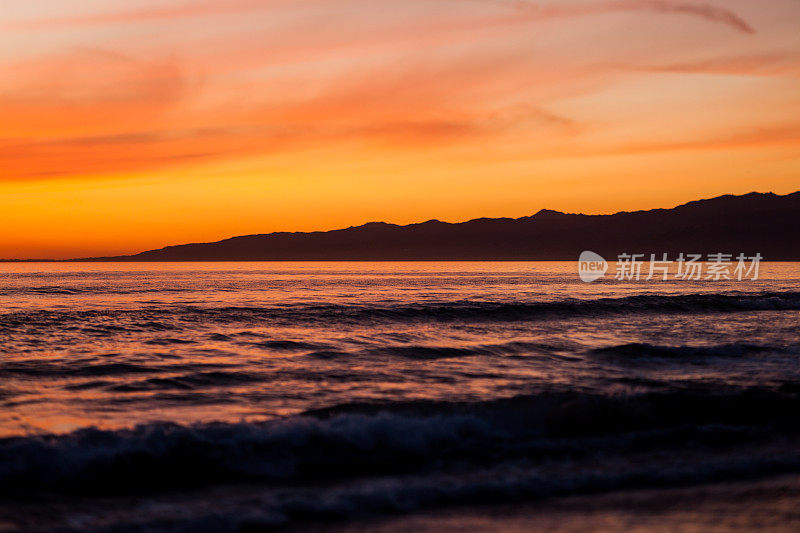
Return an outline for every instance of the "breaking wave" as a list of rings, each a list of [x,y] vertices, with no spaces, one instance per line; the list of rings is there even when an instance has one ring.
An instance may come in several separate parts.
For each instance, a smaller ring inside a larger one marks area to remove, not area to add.
[[[163,489],[246,482],[274,483],[278,482],[311,483],[389,475],[462,471],[525,460],[528,464],[548,464],[589,459],[595,453],[635,453],[687,447],[723,450],[732,446],[800,435],[800,385],[788,382],[779,388],[754,388],[721,392],[692,391],[615,396],[569,392],[556,392],[479,402],[397,402],[385,404],[349,404],[313,411],[298,416],[262,422],[216,423],[185,426],[172,423],[155,423],[122,430],[83,429],[66,435],[35,435],[0,439],[0,492],[8,494],[42,490],[94,493]]]

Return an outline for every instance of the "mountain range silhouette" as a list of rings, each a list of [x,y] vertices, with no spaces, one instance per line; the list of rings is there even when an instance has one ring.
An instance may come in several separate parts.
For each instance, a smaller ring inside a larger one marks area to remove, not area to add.
[[[679,253],[724,253],[753,255],[758,252],[767,260],[800,260],[800,191],[785,195],[755,192],[739,196],[729,195],[691,202],[669,209],[658,209],[602,215],[570,214],[544,209],[533,215],[519,218],[481,218],[459,223],[450,223],[434,220],[406,225],[373,222],[340,230],[309,232],[282,232],[234,237],[216,242],[177,245],[126,256],[81,259],[109,261],[191,261],[310,260],[575,260],[582,250],[592,250],[612,261],[620,253],[669,254],[674,257]]]

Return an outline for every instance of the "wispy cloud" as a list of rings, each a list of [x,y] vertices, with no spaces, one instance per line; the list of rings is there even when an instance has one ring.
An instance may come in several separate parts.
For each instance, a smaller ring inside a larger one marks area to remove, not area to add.
[[[105,12],[65,16],[18,20],[6,23],[3,27],[8,30],[30,30],[60,27],[75,27],[112,24],[126,24],[220,15],[246,11],[263,10],[292,4],[287,0],[199,0],[194,1],[175,3],[165,2],[161,5],[142,8],[109,10]],[[295,0],[296,3],[304,0]]]
[[[728,9],[703,3],[685,2],[666,0],[618,0],[574,3],[564,2],[543,4],[521,0],[512,2],[517,9],[524,11],[543,18],[553,18],[590,15],[624,11],[647,11],[672,14],[682,14],[704,19],[711,22],[722,24],[744,33],[752,34],[757,31],[740,16]]]
[[[185,2],[118,11],[114,10],[108,12],[51,18],[47,17],[9,22],[2,26],[7,30],[20,30],[43,29],[50,27],[77,27],[89,25],[128,24],[189,18],[302,7],[302,4],[324,6],[319,0],[199,0],[191,2]],[[746,21],[732,10],[706,3],[669,0],[616,0],[564,1],[545,3],[522,0],[488,0],[500,4],[510,5],[517,9],[545,18],[580,16],[622,11],[647,11],[689,15],[725,25],[745,33],[755,33],[755,29]],[[416,0],[408,3],[417,5],[454,4],[453,0]],[[339,0],[340,4],[358,5],[360,0]]]
[[[733,132],[726,135],[688,139],[684,141],[652,143],[643,142],[622,144],[617,146],[611,146],[595,150],[587,150],[585,155],[611,155],[654,154],[666,152],[697,152],[765,147],[763,146],[786,147],[796,146],[800,139],[800,123],[791,121],[785,124],[768,127],[751,128],[745,131]]]
[[[759,76],[779,76],[800,77],[800,55],[788,53],[764,53],[732,56],[713,57],[691,61],[670,63],[643,68],[642,70],[647,70],[663,72],[686,73],[704,73]]]
[[[742,32],[753,34],[757,31],[746,21],[731,10],[707,4],[692,3],[686,2],[673,2],[665,0],[637,0],[630,2],[618,2],[621,4],[629,4],[633,7],[667,13],[675,13],[691,15],[705,19],[714,22],[726,25]]]

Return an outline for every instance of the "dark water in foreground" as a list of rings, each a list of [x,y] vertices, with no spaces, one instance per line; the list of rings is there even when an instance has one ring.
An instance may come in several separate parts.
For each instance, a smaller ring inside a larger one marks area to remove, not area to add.
[[[0,266],[0,530],[157,531],[231,531],[269,528],[420,529],[469,529],[464,520],[482,529],[612,530],[621,528],[660,531],[670,521],[648,522],[669,501],[712,501],[708,509],[677,504],[666,514],[697,531],[749,529],[765,525],[754,509],[780,509],[764,515],[775,530],[792,530],[800,521],[794,513],[800,496],[800,263],[763,264],[760,281],[579,282],[574,263],[189,263],[185,264],[33,264]],[[742,512],[739,522],[708,519]],[[675,506],[693,517],[680,521]],[[717,489],[725,481],[743,489]]]

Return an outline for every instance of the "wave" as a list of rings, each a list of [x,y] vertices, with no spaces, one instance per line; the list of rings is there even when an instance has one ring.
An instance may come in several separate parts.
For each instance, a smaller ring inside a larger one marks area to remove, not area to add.
[[[96,363],[84,360],[64,359],[54,362],[37,359],[28,360],[13,361],[0,363],[0,377],[51,378],[121,376],[137,374],[150,374],[166,372],[173,372],[229,368],[234,365],[220,363],[190,363],[161,365],[117,362],[109,363]]]
[[[783,310],[800,310],[800,292],[764,292],[758,293],[723,294],[639,295],[616,298],[582,299],[569,299],[541,302],[495,302],[457,301],[410,305],[399,304],[393,306],[351,305],[320,305],[295,308],[270,309],[248,307],[213,309],[207,310],[212,316],[217,313],[250,314],[279,317],[283,314],[300,317],[309,316],[332,317],[336,319],[405,320],[512,320],[557,317],[590,316],[601,314],[636,313],[694,313]]]
[[[316,343],[288,340],[267,340],[269,341],[253,342],[247,343],[247,345],[256,348],[262,348],[270,351],[283,352],[297,352],[319,350],[329,348],[329,345],[321,343]]]
[[[509,472],[505,469],[492,470],[473,477],[439,475],[409,478],[395,477],[364,481],[344,487],[332,487],[325,489],[294,489],[281,494],[250,489],[247,500],[217,494],[212,502],[176,502],[150,507],[150,514],[137,516],[130,521],[119,520],[111,527],[105,524],[97,530],[105,532],[214,532],[271,531],[284,529],[294,531],[303,526],[311,526],[313,531],[327,529],[336,522],[411,513],[454,506],[526,503],[547,498],[593,494],[644,487],[659,488],[689,486],[796,473],[800,468],[800,460],[792,454],[778,454],[774,456],[756,457],[731,456],[709,461],[705,464],[677,464],[668,469],[645,463],[625,471],[579,472],[571,471],[555,475],[531,469]],[[83,525],[92,520],[83,513]]]
[[[710,358],[740,358],[762,353],[783,353],[789,351],[786,347],[740,343],[732,343],[719,345],[701,346],[667,346],[644,343],[626,343],[628,344],[617,345],[593,349],[588,352],[592,355],[626,360],[649,359],[685,359],[700,360]]]
[[[65,295],[123,295],[169,293],[186,293],[199,292],[205,289],[182,287],[122,288],[117,285],[96,286],[92,285],[88,286],[48,286],[38,285],[36,286],[14,287],[6,287],[0,288],[0,296],[46,295]],[[223,287],[216,290],[225,291]]]
[[[355,529],[362,530],[380,516],[393,516],[457,506],[526,503],[546,498],[596,494],[647,487],[652,488],[688,487],[713,483],[758,479],[768,476],[783,475],[772,485],[785,496],[787,487],[797,487],[796,479],[788,480],[785,475],[800,471],[800,461],[795,453],[779,453],[750,458],[743,454],[726,454],[700,464],[683,462],[667,466],[644,461],[625,470],[589,468],[582,470],[545,471],[520,465],[512,470],[505,466],[468,475],[435,473],[431,475],[370,478],[343,485],[295,486],[276,489],[249,485],[243,490],[237,487],[215,490],[212,494],[184,492],[178,498],[140,498],[135,504],[104,501],[92,507],[84,501],[78,513],[67,516],[65,521],[42,527],[41,517],[33,522],[41,527],[19,530],[44,531],[148,532],[201,532],[218,533],[252,531],[298,530],[308,526],[313,531],[329,529],[338,522],[367,519]],[[497,507],[487,507],[488,514],[497,511]],[[709,497],[707,488],[701,495]]]
[[[124,327],[134,331],[146,330],[151,326],[164,330],[176,328],[175,321],[183,321],[190,324],[211,322],[226,323],[264,321],[285,321],[293,324],[299,321],[355,322],[406,321],[478,321],[485,320],[506,321],[563,318],[617,314],[665,313],[686,314],[800,310],[800,292],[762,292],[727,294],[637,295],[617,298],[577,299],[531,302],[499,302],[458,300],[417,304],[398,303],[394,305],[317,303],[276,306],[218,306],[174,305],[152,306],[131,310],[101,310],[13,312],[0,315],[0,330],[29,329],[62,325],[66,322],[105,321],[122,318],[129,320]]]
[[[107,390],[115,392],[138,392],[164,390],[194,390],[206,388],[221,387],[262,382],[269,378],[261,374],[248,372],[210,371],[208,372],[199,372],[182,375],[166,377],[155,377],[135,382],[118,384],[107,386]]]
[[[597,454],[625,454],[682,448],[688,446],[714,450],[754,442],[773,442],[789,435],[800,435],[800,422],[795,415],[800,407],[800,387],[793,383],[781,389],[755,388],[713,393],[698,391],[609,396],[570,392],[554,392],[482,402],[407,402],[383,404],[347,404],[265,422],[214,423],[185,426],[171,423],[155,423],[122,430],[85,429],[63,435],[35,435],[0,439],[0,494],[43,490],[92,493],[148,491],[247,482],[303,484],[377,476],[480,469],[520,460],[536,465],[589,459]]]
[[[541,354],[548,354],[557,348],[549,344],[521,341],[512,341],[504,343],[458,346],[407,345],[399,346],[387,346],[367,349],[363,352],[369,355],[383,355],[418,360],[428,360],[480,356],[507,356]]]

